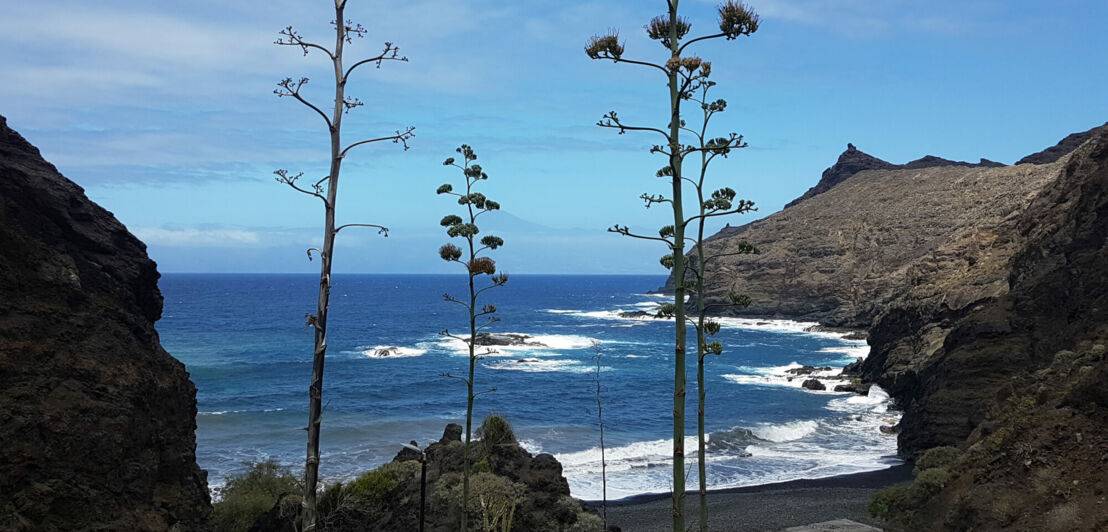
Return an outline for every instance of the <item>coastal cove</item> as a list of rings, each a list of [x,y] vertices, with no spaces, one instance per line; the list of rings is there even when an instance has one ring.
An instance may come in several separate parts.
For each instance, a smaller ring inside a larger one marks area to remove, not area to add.
[[[668,491],[667,460],[672,447],[667,435],[667,367],[670,363],[672,321],[642,317],[665,299],[648,292],[664,283],[662,276],[567,276],[519,275],[493,299],[503,320],[489,331],[526,335],[522,345],[502,346],[479,362],[477,388],[498,390],[478,398],[477,414],[499,413],[510,419],[525,450],[553,454],[561,463],[575,498],[600,499],[598,432],[593,390],[596,366],[593,339],[599,342],[606,436],[609,500]],[[899,413],[888,411],[888,396],[876,387],[868,397],[832,390],[840,381],[831,375],[867,352],[864,341],[842,339],[844,333],[816,332],[811,323],[725,318],[720,338],[725,354],[708,360],[709,486],[720,489],[871,471],[896,465],[896,439],[879,428],[897,423]],[[162,342],[187,366],[198,389],[197,457],[213,488],[245,469],[245,462],[272,459],[296,471],[303,459],[304,390],[310,366],[311,337],[302,317],[314,300],[314,281],[309,275],[210,275],[166,274],[160,282],[166,310],[159,326]],[[444,425],[464,418],[464,390],[440,373],[458,371],[465,364],[464,345],[439,336],[439,330],[461,328],[465,317],[442,300],[443,293],[462,287],[464,277],[420,275],[336,275],[322,439],[324,480],[345,481],[392,459],[401,444],[414,439],[422,445],[438,439]],[[809,390],[800,386],[811,377],[820,377],[827,390]],[[805,376],[804,366],[837,368]],[[688,426],[688,446],[695,449],[695,425]]]

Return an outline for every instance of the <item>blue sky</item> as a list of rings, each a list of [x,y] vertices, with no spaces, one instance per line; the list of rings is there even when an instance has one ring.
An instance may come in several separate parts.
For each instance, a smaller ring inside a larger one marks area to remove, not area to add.
[[[614,222],[648,233],[669,222],[663,208],[644,209],[638,195],[668,188],[653,174],[665,161],[646,152],[655,140],[646,135],[620,135],[593,125],[609,109],[633,123],[664,127],[668,102],[663,78],[648,69],[587,59],[581,47],[589,35],[617,27],[626,40],[628,57],[662,61],[665,50],[645,38],[641,25],[666,8],[661,0],[546,1],[420,0],[389,2],[350,0],[346,15],[369,28],[369,35],[347,49],[348,60],[376,53],[383,41],[394,41],[411,61],[362,69],[347,89],[367,104],[346,117],[344,138],[375,137],[412,124],[417,130],[409,152],[384,143],[350,153],[342,175],[339,221],[383,224],[393,229],[389,238],[343,231],[336,254],[337,272],[450,272],[435,253],[445,238],[436,222],[456,206],[433,190],[460,177],[440,164],[461,142],[473,145],[490,177],[482,191],[502,204],[503,212],[487,217],[482,230],[504,236],[508,244],[495,254],[503,270],[516,273],[665,273],[657,262],[661,247],[604,232]],[[131,0],[24,2],[0,0],[0,112],[52,162],[144,240],[164,272],[312,272],[303,250],[318,245],[322,215],[318,202],[272,181],[277,167],[320,177],[326,174],[329,140],[316,114],[271,92],[282,77],[310,76],[316,101],[326,104],[328,64],[324,57],[272,44],[279,30],[290,23],[307,38],[330,43],[331,2],[318,0],[136,2]],[[928,154],[973,162],[982,157],[1007,163],[1108,120],[1108,4],[1100,0],[1009,1],[1005,0],[753,0],[763,24],[753,37],[705,42],[693,52],[713,62],[714,96],[729,100],[728,110],[713,122],[717,133],[742,132],[751,146],[713,166],[713,184],[735,188],[768,216],[813,185],[849,142],[886,161],[903,162]],[[680,8],[698,35],[714,30],[714,2],[684,0]],[[755,218],[749,215],[728,220],[735,225]]]

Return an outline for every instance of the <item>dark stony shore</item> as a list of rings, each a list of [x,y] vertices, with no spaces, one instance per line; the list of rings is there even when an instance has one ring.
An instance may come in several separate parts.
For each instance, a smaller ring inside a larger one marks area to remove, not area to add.
[[[867,509],[869,502],[880,489],[890,485],[910,482],[912,465],[903,464],[883,470],[811,480],[801,480],[757,486],[710,491],[708,495],[710,530],[717,532],[775,531],[790,527],[843,518],[880,527],[881,523],[870,516]],[[608,522],[627,532],[662,532],[672,530],[671,503],[670,494],[655,494],[633,497],[608,504]],[[687,525],[695,528],[698,503],[696,492],[688,492],[686,504]],[[592,505],[599,508],[599,502],[592,501]]]

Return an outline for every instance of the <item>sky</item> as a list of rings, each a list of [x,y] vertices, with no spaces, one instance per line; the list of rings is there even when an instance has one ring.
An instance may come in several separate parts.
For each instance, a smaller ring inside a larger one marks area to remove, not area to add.
[[[615,223],[649,234],[673,220],[663,207],[644,208],[640,193],[666,193],[669,184],[653,176],[666,161],[647,152],[656,139],[647,134],[620,134],[594,125],[607,111],[616,110],[628,123],[666,127],[669,100],[664,77],[649,68],[587,59],[582,47],[589,36],[617,28],[629,58],[664,62],[667,51],[644,35],[643,24],[666,9],[663,0],[526,1],[458,0],[350,1],[345,15],[370,30],[346,49],[347,62],[377,54],[387,40],[410,60],[357,70],[346,91],[366,103],[344,118],[343,137],[349,141],[386,135],[410,125],[416,127],[408,152],[390,142],[361,146],[345,158],[337,206],[339,223],[373,223],[391,228],[387,239],[371,231],[342,231],[335,254],[335,271],[367,273],[454,273],[436,254],[448,239],[437,222],[459,206],[433,191],[442,183],[460,183],[460,173],[441,164],[461,143],[472,145],[489,177],[479,188],[503,209],[482,219],[482,233],[502,235],[507,245],[493,253],[501,270],[513,273],[666,273],[658,263],[661,245],[606,232]],[[295,101],[272,94],[281,78],[310,77],[305,94],[321,106],[329,105],[330,64],[324,55],[272,44],[288,24],[310,40],[333,45],[333,2],[321,0],[183,0],[164,2],[124,0],[31,2],[0,0],[0,114],[64,173],[144,240],[162,272],[318,272],[304,251],[321,240],[323,213],[319,202],[273,181],[277,168],[320,178],[327,173],[330,140],[321,118]],[[848,144],[897,164],[929,154],[957,160],[1011,162],[1108,120],[1108,1],[938,0],[751,0],[762,26],[753,36],[693,44],[692,53],[712,62],[713,97],[728,100],[727,111],[713,119],[711,132],[743,134],[750,146],[714,163],[709,178],[713,188],[730,186],[760,210],[711,225],[740,224],[771,214],[815,184]],[[692,25],[691,36],[715,33],[715,2],[683,0],[678,8]]]

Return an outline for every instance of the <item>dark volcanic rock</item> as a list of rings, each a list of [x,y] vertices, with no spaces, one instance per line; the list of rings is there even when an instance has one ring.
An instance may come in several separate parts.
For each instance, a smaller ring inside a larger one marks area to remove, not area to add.
[[[826,390],[826,386],[819,380],[814,378],[803,381],[802,386],[803,388],[811,390],[817,390],[821,391]]]
[[[1056,145],[1039,152],[1026,156],[1014,164],[1046,164],[1051,163],[1070,153],[1085,142],[1095,136],[1098,132],[1108,128],[1108,122],[1106,124],[1083,132],[1075,133],[1069,135],[1064,138]]]
[[[471,445],[470,456],[473,463],[471,477],[472,503],[482,494],[481,485],[489,485],[491,480],[514,486],[518,496],[512,530],[601,530],[601,522],[594,512],[572,498],[560,463],[550,454],[531,455],[512,437],[496,444],[476,439]],[[420,484],[419,453],[406,449],[399,452],[394,460],[376,471],[391,471],[397,481],[394,485],[380,484],[381,492],[369,499],[351,499],[322,518],[326,530],[375,531],[385,532],[417,530]],[[450,532],[458,529],[460,518],[457,506],[460,499],[465,446],[454,437],[457,425],[451,424],[440,441],[426,446],[426,476],[427,484],[426,529],[433,532]],[[254,524],[257,530],[267,526],[277,529],[289,526],[296,515],[279,504]],[[593,524],[574,528],[584,518]],[[495,491],[488,494],[497,503],[499,495]]]
[[[479,333],[476,337],[475,344],[479,346],[520,346],[524,345],[541,346],[545,346],[538,342],[529,342],[530,336],[525,334],[511,333]]]
[[[954,161],[939,157],[928,155],[921,158],[899,166],[900,168],[909,169],[915,169],[936,167],[943,166],[982,167],[998,167],[1007,166],[1001,163],[982,158],[978,163],[971,163],[963,161]]]
[[[944,470],[948,477],[939,488],[918,488],[916,497],[900,501],[894,517],[910,530],[1098,530],[1108,526],[1108,478],[1102,473],[1108,463],[1108,355],[1108,128],[1103,128],[1070,155],[1042,168],[1053,168],[1054,176],[1024,210],[1001,224],[980,231],[989,233],[984,247],[980,235],[957,239],[937,249],[935,262],[944,266],[925,271],[917,285],[900,297],[877,320],[871,332],[872,353],[862,365],[862,375],[886,388],[905,407],[898,438],[902,454],[914,454],[939,445],[959,447],[961,456]]]
[[[158,274],[143,245],[108,212],[88,200],[80,187],[65,178],[0,117],[0,390],[0,528],[10,530],[186,530],[204,528],[211,511],[205,473],[195,464],[195,389],[184,366],[161,348],[153,325],[162,313],[162,297],[157,287]]]
[[[861,171],[870,170],[892,170],[898,166],[869,155],[859,150],[852,144],[848,143],[847,148],[839,157],[836,163],[824,171],[819,182],[800,197],[785,205],[786,209],[816,195],[823,193]]]
[[[829,366],[818,367],[812,366],[803,366],[799,368],[793,368],[785,370],[786,373],[794,375],[810,375],[813,373],[823,371],[829,371],[833,369]]]

